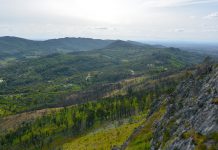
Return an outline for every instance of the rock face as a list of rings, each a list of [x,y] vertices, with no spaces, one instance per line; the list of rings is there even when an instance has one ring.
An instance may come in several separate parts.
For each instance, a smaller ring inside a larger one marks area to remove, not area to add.
[[[204,64],[197,69],[188,79],[184,81],[178,86],[176,90],[167,100],[167,111],[161,121],[156,124],[155,128],[156,128],[153,139],[151,143],[151,149],[156,150],[156,149],[179,150],[209,149],[213,150],[218,148],[218,83],[218,69],[217,65]]]

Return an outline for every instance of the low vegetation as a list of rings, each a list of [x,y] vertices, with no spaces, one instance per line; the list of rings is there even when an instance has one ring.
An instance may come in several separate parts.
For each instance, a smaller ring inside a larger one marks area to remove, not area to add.
[[[190,66],[201,61],[203,56],[187,52],[174,48],[160,48],[148,45],[139,45],[136,43],[120,41],[96,41],[104,43],[99,45],[92,45],[97,49],[89,51],[88,47],[82,46],[80,42],[77,43],[80,49],[78,52],[67,53],[71,45],[64,44],[54,50],[62,53],[51,53],[47,51],[43,54],[44,46],[39,44],[40,54],[35,53],[35,45],[33,41],[27,41],[23,39],[20,42],[25,44],[18,50],[24,52],[14,59],[15,55],[6,55],[10,58],[0,59],[0,149],[5,150],[12,149],[21,150],[26,149],[30,150],[41,149],[62,149],[66,150],[71,149],[101,149],[124,148],[131,150],[151,149],[152,141],[156,135],[156,126],[168,112],[170,106],[173,105],[175,99],[171,98],[174,93],[183,79],[190,78],[195,78],[194,74],[203,74],[206,78],[211,69],[207,64],[202,67],[197,67],[187,68]],[[196,150],[202,150],[206,148],[213,150],[217,145],[217,133],[207,135],[202,135],[193,130],[183,133],[182,138],[187,139],[192,138],[196,146]],[[171,135],[170,129],[176,128],[175,123],[178,119],[172,117],[163,125],[166,125],[162,132],[161,139],[155,146],[165,149],[176,138]],[[34,48],[29,50],[32,53],[26,53],[26,47],[30,44]],[[207,147],[205,143],[213,141],[212,147]],[[61,39],[60,43],[73,40],[76,39]],[[217,104],[217,98],[213,96],[212,104]],[[208,94],[214,93],[213,89],[207,89]],[[182,108],[184,104],[178,102],[178,107]],[[200,81],[203,76],[196,75]],[[49,43],[54,43],[54,41],[46,41]],[[89,43],[91,39],[87,39]],[[173,112],[177,111],[172,109]]]
[[[146,150],[150,150],[151,146],[151,141],[153,136],[154,128],[154,124],[159,121],[164,114],[165,114],[166,109],[163,105],[159,110],[146,119],[146,120],[143,125],[143,127],[139,133],[133,136],[130,142],[127,147],[127,150],[139,150],[143,149]]]
[[[113,148],[114,147],[119,147],[124,143],[134,130],[136,128],[141,124],[145,117],[144,114],[143,116],[137,117],[137,119],[134,117],[132,117],[127,120],[121,120],[117,122],[113,122],[106,126],[98,128],[97,131],[94,131],[76,138],[71,141],[64,144],[63,147],[64,150],[69,150],[76,149],[81,150],[88,149],[86,150],[100,149],[109,150]]]

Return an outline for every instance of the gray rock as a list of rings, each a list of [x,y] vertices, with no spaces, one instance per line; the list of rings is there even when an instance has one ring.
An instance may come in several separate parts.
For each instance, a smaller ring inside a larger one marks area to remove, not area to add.
[[[206,137],[212,133],[218,132],[218,105],[212,102],[214,98],[218,98],[218,67],[212,67],[214,68],[207,67],[205,71],[201,67],[200,71],[196,71],[196,74],[188,79],[180,83],[176,90],[168,101],[169,102],[166,113],[161,121],[157,125],[151,145],[153,150],[159,149],[176,150],[194,150],[196,145],[195,141],[192,137],[186,138],[183,137],[183,134],[189,131],[193,131],[195,133]],[[204,143],[208,148],[216,142],[208,140]],[[168,141],[163,141],[164,134],[167,130],[170,135],[167,140]]]

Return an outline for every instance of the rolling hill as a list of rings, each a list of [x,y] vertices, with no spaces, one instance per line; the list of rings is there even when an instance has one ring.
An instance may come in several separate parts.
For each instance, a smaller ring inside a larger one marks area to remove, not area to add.
[[[49,107],[53,106],[62,105],[67,96],[86,90],[93,87],[100,87],[104,84],[108,84],[129,78],[143,75],[145,76],[152,77],[169,72],[172,72],[197,63],[201,61],[204,57],[193,53],[185,52],[175,48],[158,48],[147,45],[137,45],[127,42],[118,40],[101,49],[63,54],[58,53],[44,56],[37,58],[26,58],[7,65],[1,68],[0,72],[1,76],[0,91],[1,103],[6,105],[1,109],[9,113],[14,113],[22,111]],[[95,100],[98,92],[95,91],[96,96],[91,96],[90,99]],[[79,98],[76,103],[80,103]]]
[[[8,36],[4,37],[0,37],[0,59],[11,58],[19,58],[32,57],[36,57],[55,53],[60,52],[64,53],[78,51],[85,51],[89,50],[102,48],[108,45],[114,41],[110,40],[105,40],[86,38],[66,38],[54,39],[42,41],[37,41],[20,38],[16,37],[11,37]]]

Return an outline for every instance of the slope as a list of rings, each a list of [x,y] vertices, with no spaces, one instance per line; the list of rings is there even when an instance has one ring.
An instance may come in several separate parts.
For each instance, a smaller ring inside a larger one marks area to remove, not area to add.
[[[158,49],[160,48],[154,48],[150,46],[141,46],[122,41],[117,41],[103,49],[65,54],[54,54],[37,58],[24,59],[1,68],[0,73],[1,74],[0,78],[2,81],[0,84],[0,94],[2,105],[7,106],[6,112],[13,112],[18,110],[17,105],[19,103],[19,112],[28,109],[48,107],[63,102],[67,95],[73,94],[78,91],[82,91],[92,86],[99,85],[107,83],[116,82],[125,79],[142,75],[153,76],[169,72],[172,72],[187,66],[197,63],[202,60],[203,56],[192,53],[184,52],[178,49],[172,48]]]
[[[188,75],[189,77],[178,85],[174,93],[169,96],[164,100],[162,100],[166,106],[166,112],[160,120],[155,120],[151,122],[153,126],[146,126],[147,121],[139,133],[135,135],[128,143],[127,149],[167,149],[171,150],[178,149],[184,150],[187,149],[194,150],[199,150],[208,149],[215,150],[217,147],[217,137],[218,133],[217,114],[218,109],[217,104],[217,90],[218,86],[217,81],[218,69],[217,64],[212,65],[211,61],[206,63],[198,66],[198,68]],[[157,101],[153,103],[153,108],[148,118],[148,122],[153,117],[160,107],[157,107]],[[126,148],[125,142],[122,149]]]
[[[173,76],[164,76],[154,80],[150,79],[146,81],[139,79],[137,85],[145,88],[129,91],[129,84],[126,85],[127,94],[113,97],[103,98],[95,102],[89,102],[82,104],[56,109],[50,109],[39,111],[34,111],[17,115],[14,115],[0,119],[0,126],[2,130],[0,136],[0,148],[5,149],[41,149],[44,147],[50,148],[58,143],[59,146],[65,143],[67,138],[71,140],[78,136],[83,140],[82,136],[90,133],[90,130],[99,128],[103,124],[108,124],[112,121],[117,120],[121,121],[125,118],[130,121],[128,124],[120,128],[116,128],[98,133],[96,138],[103,135],[113,135],[114,130],[118,135],[116,136],[123,139],[119,143],[112,137],[107,137],[112,143],[105,143],[107,148],[117,143],[119,145],[125,140],[130,132],[135,126],[131,117],[142,115],[139,119],[140,122],[146,118],[142,116],[147,113],[151,103],[155,98],[162,94],[171,92],[180,79],[184,77],[184,73]],[[128,129],[128,133],[120,133],[116,131],[124,131],[125,128]],[[14,124],[7,127],[8,123]],[[90,140],[90,144],[96,141]],[[14,121],[12,120],[23,119],[19,121]],[[102,141],[103,142],[107,142],[107,139]],[[89,140],[89,135],[86,136]],[[80,141],[79,139],[75,141]]]

